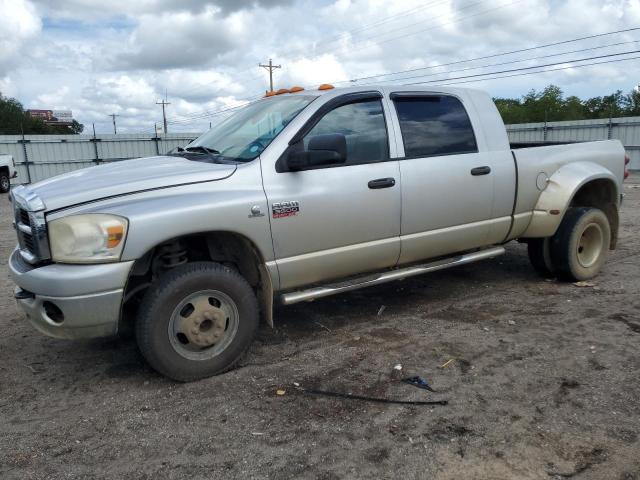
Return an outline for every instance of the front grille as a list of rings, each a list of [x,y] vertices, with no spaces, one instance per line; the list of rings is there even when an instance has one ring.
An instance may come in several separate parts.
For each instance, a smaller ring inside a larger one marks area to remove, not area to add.
[[[28,253],[34,254],[35,249],[34,247],[33,236],[30,234],[26,233],[22,233],[19,237],[21,237],[24,248],[30,252]]]
[[[44,210],[33,211],[26,205],[33,205],[14,192],[13,200],[14,206],[14,216],[19,248],[19,252],[23,260],[32,265],[37,265],[50,258]],[[31,194],[30,200],[32,202],[35,195]]]
[[[26,210],[22,209],[19,209],[19,220],[22,224],[26,226],[30,226],[30,219],[29,214]]]

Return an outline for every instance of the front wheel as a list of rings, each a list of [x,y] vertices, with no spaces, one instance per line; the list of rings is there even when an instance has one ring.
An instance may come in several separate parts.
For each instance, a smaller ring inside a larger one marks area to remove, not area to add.
[[[581,207],[573,207],[568,210],[558,230],[552,239],[551,246],[552,258],[562,278],[573,281],[582,281],[590,279],[597,275],[605,262],[611,239],[611,229],[607,216],[600,210],[595,208]]]
[[[147,292],[140,307],[136,324],[136,339],[141,352],[150,365],[161,374],[178,381],[191,381],[222,373],[233,368],[251,343],[258,325],[258,306],[256,297],[251,287],[240,274],[221,265],[209,262],[197,262],[176,267],[165,274]]]

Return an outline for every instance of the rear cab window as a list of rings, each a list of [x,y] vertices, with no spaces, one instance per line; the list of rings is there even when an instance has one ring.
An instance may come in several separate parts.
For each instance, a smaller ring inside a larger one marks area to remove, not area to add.
[[[472,124],[463,104],[458,98],[448,95],[397,94],[390,94],[398,116],[405,152],[405,158],[419,158],[435,156],[455,155],[479,152]]]

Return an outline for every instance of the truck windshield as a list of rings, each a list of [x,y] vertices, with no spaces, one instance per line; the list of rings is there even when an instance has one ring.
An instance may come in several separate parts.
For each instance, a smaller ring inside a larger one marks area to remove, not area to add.
[[[217,125],[187,146],[185,150],[192,151],[200,150],[213,152],[226,160],[232,160],[242,162],[247,162],[257,158],[290,121],[313,100],[315,96],[296,95],[271,98],[251,103]]]

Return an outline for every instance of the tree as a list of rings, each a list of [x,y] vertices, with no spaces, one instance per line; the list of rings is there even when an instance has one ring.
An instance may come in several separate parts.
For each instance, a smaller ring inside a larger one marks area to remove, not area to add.
[[[40,119],[32,117],[25,111],[21,103],[17,100],[13,98],[5,97],[0,93],[0,134],[54,134],[58,133],[63,134],[74,134],[81,133],[84,128],[82,124],[74,120],[72,126],[60,126],[48,125]]]
[[[494,101],[504,120],[507,124],[592,119],[629,116],[640,116],[640,92],[634,91],[626,95],[620,90],[609,95],[582,100],[575,96],[565,98],[561,89],[554,85],[550,85],[541,91],[531,90],[520,99],[495,98]]]

